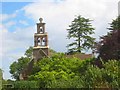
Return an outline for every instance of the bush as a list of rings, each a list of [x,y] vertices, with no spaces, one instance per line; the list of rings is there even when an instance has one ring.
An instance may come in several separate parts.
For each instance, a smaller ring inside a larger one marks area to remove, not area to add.
[[[29,90],[31,88],[39,88],[39,85],[37,81],[18,81],[14,82],[14,88],[26,88],[26,90]]]
[[[41,88],[120,88],[119,83],[120,79],[118,71],[120,70],[120,61],[114,60],[110,60],[107,62],[100,61],[102,65],[103,66],[99,68],[98,66],[93,63],[95,59],[80,60],[80,59],[73,57],[75,58],[68,58],[63,54],[57,54],[49,58],[45,58],[41,60],[35,64],[33,70],[32,75],[29,76],[29,80],[31,81],[33,80],[38,81],[38,83],[37,85]],[[26,87],[30,87],[29,85]],[[32,87],[33,83],[31,86]],[[23,85],[25,85],[24,83]]]
[[[39,81],[40,87],[43,88],[60,88],[58,87],[65,88],[74,88],[78,87],[81,88],[82,86],[83,81],[80,78],[81,74],[82,76],[86,70],[88,65],[92,62],[93,59],[84,60],[80,60],[80,59],[73,57],[75,58],[68,58],[63,54],[57,54],[55,55],[50,58],[45,58],[41,60],[37,63],[35,65],[31,76],[29,76],[29,80],[34,80]]]
[[[86,87],[91,88],[120,88],[119,84],[118,84],[119,82],[118,81],[120,80],[118,71],[120,71],[120,66],[118,65],[120,62],[116,60],[108,60],[110,61],[103,63],[105,62],[102,62],[103,66],[103,68],[98,68],[97,66],[93,65],[89,65],[85,73],[83,74],[86,76],[82,76],[84,83],[84,87],[88,86]]]

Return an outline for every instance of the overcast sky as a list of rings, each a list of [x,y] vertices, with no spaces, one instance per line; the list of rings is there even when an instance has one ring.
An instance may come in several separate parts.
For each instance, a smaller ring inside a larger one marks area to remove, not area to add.
[[[53,49],[60,52],[65,52],[67,51],[66,46],[70,41],[66,39],[67,34],[66,30],[71,23],[75,17],[75,15],[81,15],[86,18],[89,18],[93,20],[92,24],[95,29],[95,35],[92,36],[98,39],[97,40],[100,38],[98,37],[104,35],[109,31],[105,28],[109,27],[109,23],[118,16],[118,1],[120,0],[30,0],[26,0],[26,2],[20,2],[23,0],[18,0],[15,2],[16,0],[5,0],[0,3],[0,8],[3,8],[0,12],[0,38],[0,42],[3,44],[0,44],[0,56],[2,64],[0,67],[3,69],[4,73],[4,78],[7,79],[11,78],[11,76],[9,72],[9,68],[10,64],[17,60],[19,58],[24,55],[25,50],[30,46],[33,46],[33,39],[34,34],[36,31],[36,23],[40,22],[39,21],[39,18],[42,17],[44,22],[46,23],[46,31],[48,32],[49,38],[49,46]]]

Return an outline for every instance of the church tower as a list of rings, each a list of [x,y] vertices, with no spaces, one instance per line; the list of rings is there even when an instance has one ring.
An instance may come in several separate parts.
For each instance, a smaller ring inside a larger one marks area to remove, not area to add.
[[[39,60],[44,57],[47,57],[49,55],[48,48],[49,48],[48,45],[48,35],[46,31],[45,33],[45,23],[43,23],[43,19],[41,18],[38,20],[41,22],[37,23],[37,33],[34,34],[34,41],[33,54],[33,58],[35,62],[38,60]]]
[[[45,33],[45,23],[41,22],[44,20],[41,18],[39,19],[40,23],[37,23],[37,33],[34,34],[34,42],[33,53],[33,57],[28,64],[20,73],[19,79],[22,80],[27,80],[28,76],[29,75],[30,75],[33,68],[34,62],[36,62],[44,57],[48,57],[49,54],[48,49],[48,35],[46,31]]]

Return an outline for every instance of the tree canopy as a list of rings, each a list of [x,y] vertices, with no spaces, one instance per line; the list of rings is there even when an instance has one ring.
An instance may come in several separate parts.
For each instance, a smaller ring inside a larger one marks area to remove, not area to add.
[[[96,64],[97,60],[95,58],[91,58],[83,60],[79,60],[81,59],[75,57],[69,58],[63,53],[58,53],[51,49],[50,50],[51,54],[50,57],[44,58],[35,63],[32,70],[31,75],[28,76],[28,81],[22,82],[20,81],[14,83],[15,87],[24,88],[33,88],[61,88],[120,88],[120,84],[119,86],[120,80],[120,72],[119,74],[120,68],[120,21],[120,17],[116,18],[118,19],[112,20],[114,21],[110,24],[110,28],[107,28],[111,31],[106,35],[101,37],[101,39],[99,43],[97,43],[97,50],[101,59],[99,59],[99,64],[100,62],[102,67],[100,67]],[[68,39],[74,38],[74,42],[73,42],[67,46],[70,47],[74,47],[69,49],[69,52],[80,52],[85,49],[89,49],[93,47],[94,42],[94,38],[89,35],[95,34],[94,33],[94,29],[91,24],[89,19],[83,18],[85,17],[78,16],[73,20],[71,25],[69,26],[68,33]],[[20,57],[17,61],[13,62],[10,67],[10,74],[11,72],[13,78],[17,80],[19,80],[19,75],[20,73],[28,63],[32,57],[32,53],[33,47],[28,47],[30,48],[26,50],[25,55],[24,57]],[[106,61],[107,59],[107,62],[103,62]]]
[[[120,63],[119,61],[113,60],[106,62],[101,61],[103,66],[104,67],[100,68],[94,64],[92,63],[96,60],[94,58],[90,59],[82,60],[79,59],[74,57],[75,58],[69,58],[65,57],[65,55],[60,53],[55,55],[50,58],[44,58],[34,65],[34,66],[33,70],[32,75],[29,76],[29,80],[32,81],[38,81],[39,85],[39,88],[119,88],[118,80],[119,80],[118,74],[119,68],[120,68],[118,64]]]
[[[91,20],[87,18],[85,18],[79,15],[80,16],[77,16],[72,22],[70,26],[69,24],[69,29],[67,29],[68,33],[68,37],[67,35],[68,39],[74,38],[73,39],[75,40],[73,42],[67,45],[68,49],[68,52],[81,52],[83,50],[89,49],[93,47],[94,41],[95,39],[89,35],[95,34],[94,33],[93,29],[94,31],[94,29],[91,24],[91,22],[90,24]],[[73,48],[70,48],[71,47]]]
[[[84,61],[80,60],[77,58],[67,58],[64,54],[60,53],[59,53],[57,54],[56,54],[50,58],[44,58],[37,63],[35,65],[33,69],[32,75],[29,76],[29,80],[34,80],[39,81],[41,88],[64,88],[69,87],[69,88],[71,87],[72,89],[72,85],[71,86],[69,86],[71,82],[71,84],[72,84],[72,80],[77,80],[77,79],[80,75],[79,71],[80,73],[81,71],[81,75],[83,73],[86,68],[90,60]]]
[[[29,47],[26,51],[24,55],[25,55],[23,58],[23,56],[18,59],[18,60],[13,62],[10,66],[10,73],[11,73],[13,78],[17,80],[19,80],[19,76],[21,71],[25,68],[32,57],[32,53],[33,47]]]
[[[18,60],[13,62],[10,66],[10,73],[11,73],[13,78],[17,80],[19,80],[19,76],[21,71],[26,67],[32,58],[33,53],[32,55],[33,51],[33,47],[30,46],[25,52],[24,56],[20,57]],[[50,54],[50,56],[52,56],[57,53],[57,52],[50,48],[49,50]]]
[[[111,31],[107,33],[108,34],[99,38],[101,39],[98,44],[97,50],[99,54],[99,58],[102,58],[103,60],[116,59],[118,59],[116,60],[120,59],[120,16],[118,17],[116,18],[118,19],[113,20],[111,24],[110,23],[110,28],[107,28]]]

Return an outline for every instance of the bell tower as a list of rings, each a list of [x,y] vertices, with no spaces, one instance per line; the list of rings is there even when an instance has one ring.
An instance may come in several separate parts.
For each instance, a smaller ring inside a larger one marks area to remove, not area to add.
[[[33,58],[35,61],[35,63],[38,59],[39,60],[44,57],[47,57],[49,54],[48,47],[49,49],[48,42],[48,35],[46,31],[45,33],[45,23],[43,23],[43,19],[41,18],[38,20],[41,22],[37,23],[37,33],[34,34],[34,41],[33,54]]]

